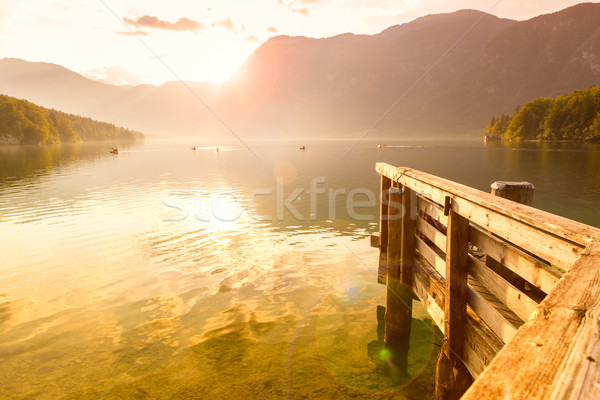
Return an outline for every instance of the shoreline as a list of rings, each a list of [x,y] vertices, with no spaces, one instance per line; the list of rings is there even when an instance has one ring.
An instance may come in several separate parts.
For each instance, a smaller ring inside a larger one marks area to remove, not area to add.
[[[495,139],[488,139],[484,138],[483,140],[486,142],[496,142],[500,143],[504,142],[517,143],[600,143],[600,140],[589,140],[567,139],[558,139],[554,140],[548,139]]]

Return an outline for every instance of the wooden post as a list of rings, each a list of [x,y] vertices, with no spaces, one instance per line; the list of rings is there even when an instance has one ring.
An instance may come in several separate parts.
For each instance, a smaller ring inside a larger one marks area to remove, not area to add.
[[[435,396],[437,400],[458,400],[473,382],[472,377],[464,365],[464,345],[467,316],[466,312],[468,296],[467,289],[469,226],[468,220],[457,213],[450,207],[448,220],[446,258],[446,287],[444,331],[445,335],[445,342],[439,355],[436,374],[436,383]]]
[[[385,343],[391,354],[390,361],[390,368],[394,375],[402,376],[408,375],[408,356],[412,318],[412,294],[409,288],[403,282],[408,280],[408,269],[405,274],[402,256],[403,252],[408,258],[410,250],[408,246],[410,242],[404,240],[403,229],[405,223],[409,227],[410,212],[404,210],[403,204],[410,203],[410,196],[407,201],[398,188],[393,188],[389,190],[387,257],[387,284],[385,326]],[[413,235],[413,248],[412,252],[414,258],[414,231]]]
[[[534,184],[527,182],[515,182],[497,181],[491,184],[491,194],[514,201],[521,204],[532,206],[534,191]],[[532,287],[523,279],[511,271],[499,262],[490,257],[486,257],[485,265],[514,286],[534,297],[543,298],[544,293]]]
[[[417,206],[415,193],[404,185],[402,196],[402,204],[404,212],[402,220],[401,256],[401,280],[404,285],[409,288],[412,286],[412,271],[415,265],[416,231]]]
[[[513,182],[497,181],[491,184],[492,191],[490,192],[494,195],[508,199],[526,205],[531,206],[533,202],[534,189],[535,189],[533,184],[528,182]]]
[[[378,283],[386,284],[387,276],[387,252],[388,230],[387,220],[388,218],[389,190],[391,187],[391,180],[387,177],[381,174],[380,214],[380,226],[379,247],[380,251],[379,255],[378,278]]]

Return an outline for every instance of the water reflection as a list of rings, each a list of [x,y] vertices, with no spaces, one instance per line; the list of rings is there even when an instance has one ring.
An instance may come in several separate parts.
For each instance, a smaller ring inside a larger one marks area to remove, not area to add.
[[[263,143],[256,147],[260,159],[234,143],[219,144],[220,152],[208,148],[191,151],[187,143],[149,143],[132,146],[113,156],[102,146],[0,148],[0,240],[6,249],[0,255],[0,398],[263,398],[267,397],[366,398],[391,398],[398,383],[382,374],[376,308],[385,302],[384,287],[376,284],[377,250],[369,248],[367,235],[377,229],[377,204],[367,205],[354,211],[373,218],[359,219],[346,207],[349,194],[356,188],[378,193],[379,178],[373,169],[375,160],[410,166],[483,188],[496,179],[528,179],[536,184],[536,202],[550,206],[577,201],[584,204],[600,194],[600,186],[592,171],[571,177],[554,163],[577,168],[598,168],[598,152],[578,153],[574,158],[524,151],[512,155],[514,150],[438,144],[379,149],[372,143],[364,143],[343,159],[348,143],[317,143],[300,152],[295,144]],[[425,312],[414,314],[409,370],[412,379],[403,385],[401,393],[409,398],[423,398],[423,392],[430,392],[437,339]],[[286,200],[297,189],[303,190],[289,202],[304,218],[296,219],[286,207],[278,219],[278,189]],[[197,201],[225,193],[215,212]],[[310,198],[311,183],[324,176],[313,188],[326,192]],[[593,222],[597,216],[582,212],[580,217]],[[368,194],[357,194],[357,201],[369,202]],[[579,185],[575,197],[569,189],[573,182]],[[258,189],[273,193],[251,197]],[[330,200],[330,191],[344,191]],[[241,209],[240,218],[229,218]]]

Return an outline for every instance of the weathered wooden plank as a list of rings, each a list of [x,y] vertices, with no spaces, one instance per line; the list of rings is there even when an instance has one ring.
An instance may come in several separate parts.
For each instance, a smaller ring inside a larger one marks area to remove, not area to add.
[[[465,351],[465,333],[467,321],[467,304],[468,298],[467,287],[468,265],[469,221],[451,208],[448,219],[446,255],[446,294],[444,311],[446,316],[444,333],[445,341],[437,360],[435,398],[439,400],[458,400],[471,384],[474,379],[464,363]]]
[[[467,290],[469,230],[469,221],[452,210],[451,211],[448,220],[448,237],[446,251],[446,301],[445,305],[446,323],[445,335],[449,346],[449,350],[457,356],[462,358],[463,346],[464,328],[465,324],[468,294]]]
[[[434,244],[440,249],[445,251],[446,247],[446,243],[447,241],[446,236],[426,221],[419,217],[417,220],[416,226],[419,230],[425,236]]]
[[[402,260],[403,252],[405,257],[411,258],[404,242],[403,231],[404,220],[411,218],[403,212],[403,208],[388,207],[387,229],[387,284],[385,326],[385,342],[391,353],[390,361],[395,368],[398,374],[403,375],[407,374],[412,314],[412,294],[409,287],[404,282],[407,278],[408,272]],[[403,196],[398,188],[390,188],[389,193],[390,204],[403,204]],[[414,247],[412,251],[414,259]]]
[[[380,229],[379,231],[380,235],[379,246],[380,252],[378,270],[378,283],[382,284],[386,284],[387,280],[387,242],[388,238],[387,233],[387,220],[389,200],[389,192],[392,182],[388,177],[381,175],[380,191],[380,215],[379,219],[380,223]]]
[[[589,246],[556,287],[540,304],[531,319],[522,326],[511,342],[506,345],[465,395],[464,400],[513,399],[596,399],[600,398],[600,289],[600,241],[596,241]]]
[[[415,260],[416,244],[416,223],[415,219],[417,218],[416,209],[416,202],[413,202],[414,192],[408,188],[404,186],[401,197],[403,215],[401,227],[402,231],[401,248],[401,280],[404,285],[409,286],[411,285],[411,272],[413,268]]]
[[[510,218],[497,212],[485,209],[468,201],[462,201],[453,201],[453,206],[456,205],[462,215],[477,224],[500,236],[524,249],[529,251],[556,265],[565,270],[568,270],[578,257],[583,248],[582,246],[564,240]],[[499,198],[510,203],[519,204],[505,199]]]
[[[389,189],[391,188],[392,182],[389,178],[384,175],[381,175],[380,194],[380,228],[379,230],[381,239],[380,241],[381,243],[380,250],[383,254],[387,252],[388,230],[387,224],[389,200]]]
[[[498,238],[495,238],[475,227],[471,225],[470,236],[470,241],[490,257],[491,257],[546,293],[549,293],[556,285],[562,276],[562,273],[555,269],[517,249]]]
[[[469,291],[468,304],[472,307],[475,312],[505,344],[510,341],[515,334],[518,328],[523,322],[482,285],[470,277],[468,285]]]
[[[473,377],[477,377],[499,351],[503,345],[502,341],[478,318],[472,310],[468,308],[464,342],[464,359],[465,365]],[[416,259],[416,267],[413,273],[412,290],[427,310],[433,321],[443,334],[444,330],[444,320],[445,282],[419,253]]]
[[[430,216],[435,220],[439,221],[442,225],[447,226],[448,224],[448,217],[443,214],[443,208],[438,207],[429,201],[426,197],[418,196],[418,208]]]
[[[402,181],[407,183],[414,190],[420,193],[428,193],[435,202],[442,202],[448,197],[453,198],[452,207],[459,213],[473,222],[529,251],[542,257],[564,269],[568,269],[575,260],[582,247],[530,226],[501,213],[483,207],[468,200],[463,199],[450,192],[404,176]],[[508,203],[523,206],[505,199],[497,198]],[[488,195],[487,193],[481,192],[483,194]]]
[[[458,198],[463,199],[505,216],[509,216],[515,220],[579,245],[586,246],[593,240],[600,237],[600,229],[565,218],[486,193],[473,188],[429,174],[409,168],[395,167],[385,163],[376,163],[377,172],[403,184],[406,178],[415,179],[433,188],[431,192],[438,191],[443,194],[436,199],[432,197],[436,202],[440,203],[449,192],[454,194]],[[413,188],[418,193],[425,193],[420,191]]]
[[[443,202],[448,195],[452,198],[452,206],[454,210],[474,223],[504,238],[518,246],[539,256],[566,270],[574,262],[585,246],[595,238],[600,236],[600,230],[539,210],[437,177],[407,168],[396,168],[384,163],[378,163],[376,167],[377,171],[401,183],[439,203]]]
[[[498,353],[504,344],[475,314],[469,307],[467,318],[467,322],[465,330],[465,342],[464,363],[467,368],[473,377],[476,378],[480,375]]]
[[[470,255],[469,260],[469,272],[473,277],[477,281],[484,286],[500,301],[524,321],[526,321],[533,313],[538,304],[501,277],[493,271],[486,267],[486,265]]]
[[[452,205],[458,213],[464,216],[473,222],[531,252],[539,255],[564,269],[568,269],[583,247],[561,239],[551,234],[529,226],[506,215],[485,208],[445,191],[416,180],[412,180],[405,177],[404,180],[410,185],[413,190],[423,193],[429,192],[434,201],[444,201],[447,196],[453,198]],[[518,204],[502,198],[497,199],[511,203]]]
[[[446,275],[446,261],[443,259],[430,247],[420,238],[416,236],[416,248],[421,254],[434,268],[438,272],[443,279]]]
[[[434,322],[443,333],[444,329],[444,322],[445,316],[444,312],[445,290],[445,281],[430,265],[420,254],[417,254],[416,261],[416,267],[413,273],[413,281],[411,288],[421,302],[427,310]]]

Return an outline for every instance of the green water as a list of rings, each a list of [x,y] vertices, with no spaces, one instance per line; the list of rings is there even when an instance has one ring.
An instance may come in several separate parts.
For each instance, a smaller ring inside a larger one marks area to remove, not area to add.
[[[421,306],[415,304],[408,380],[399,381],[385,375],[377,317],[378,305],[385,305],[385,287],[376,284],[377,250],[369,247],[368,235],[378,229],[376,198],[379,180],[373,165],[378,161],[420,169],[487,191],[494,180],[526,180],[536,184],[534,206],[599,227],[600,147],[591,145],[562,144],[558,145],[484,146],[477,142],[449,142],[397,143],[398,147],[378,149],[375,142],[363,141],[344,157],[353,142],[307,142],[305,152],[295,143],[252,142],[251,150],[236,142],[211,143],[193,152],[189,142],[150,142],[121,148],[118,155],[109,154],[110,146],[88,145],[53,147],[0,147],[0,372],[0,398],[14,399],[329,398],[426,398],[432,396],[434,365],[441,338]]]

